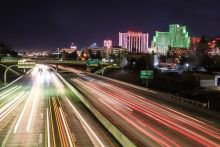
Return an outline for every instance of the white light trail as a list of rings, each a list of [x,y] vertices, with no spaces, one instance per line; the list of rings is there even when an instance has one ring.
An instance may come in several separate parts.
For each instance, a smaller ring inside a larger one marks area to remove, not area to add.
[[[0,99],[1,100],[8,96],[14,92],[21,88],[21,86],[18,87],[10,89],[9,90],[5,92],[0,95],[1,96]]]
[[[15,109],[18,104],[23,100],[21,99],[20,99],[24,94],[26,92],[23,92],[17,96],[15,96],[17,97],[12,100],[14,101],[12,101],[3,107],[0,111],[0,113],[2,113],[0,116],[0,121],[2,121],[7,115],[8,114],[13,110]]]
[[[65,130],[68,137],[68,140],[71,147],[75,147],[74,146],[71,139],[70,135],[67,128],[67,125],[64,119],[63,113],[60,107],[59,110],[61,114],[62,122],[63,120]]]
[[[0,97],[6,94],[10,91],[16,88],[18,86],[15,86],[11,88],[0,94]]]
[[[48,107],[47,110],[47,136],[48,142],[47,140],[48,146],[49,147],[50,147],[50,134],[49,121],[49,116]]]
[[[27,129],[26,127],[27,132],[29,132],[31,123],[32,121],[33,114],[36,106],[36,102],[38,98],[39,90],[39,84],[37,83],[38,84],[34,87],[33,88],[34,92],[33,95],[30,95],[31,97],[34,96],[33,99],[34,99],[32,103],[32,107],[28,122]]]
[[[25,105],[22,111],[16,124],[14,130],[14,135],[16,133],[20,123],[25,111],[29,101],[29,97],[26,101]]]
[[[100,145],[100,146],[105,147],[105,146],[98,137],[88,124],[77,110],[72,104],[66,96],[66,98],[67,100],[70,105],[78,117],[78,119],[82,120],[81,121],[89,130],[98,142]]]
[[[11,101],[10,101],[1,108],[0,109],[0,113],[1,113],[5,111],[12,105],[20,98],[20,94],[19,96],[14,96]],[[25,94],[23,93],[25,92],[21,93],[21,94]]]

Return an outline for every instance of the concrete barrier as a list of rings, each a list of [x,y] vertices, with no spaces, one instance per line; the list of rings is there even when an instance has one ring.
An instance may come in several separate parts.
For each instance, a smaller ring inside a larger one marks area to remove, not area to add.
[[[207,105],[209,104],[200,102],[193,100],[192,100],[185,98],[177,96],[176,96],[162,92],[143,87],[132,84],[117,80],[102,76],[91,73],[87,73],[87,74],[101,78],[115,82],[123,85],[138,89],[144,91],[145,91],[154,95],[159,96],[160,96],[161,99],[163,95],[164,98],[167,98],[171,100],[174,100],[182,102],[188,104],[197,106],[201,107],[206,108],[209,106]]]
[[[19,77],[10,83],[1,88],[0,87],[0,91],[1,91],[5,89],[13,84],[22,78],[24,76],[21,76]]]
[[[0,87],[0,91],[4,90],[5,89],[13,84],[19,80],[23,77],[23,75],[19,77],[10,83],[1,88]],[[32,70],[30,70],[25,74],[29,74]]]
[[[125,135],[116,127],[101,113],[80,94],[71,84],[67,81],[58,73],[56,73],[59,78],[65,83],[70,90],[76,94],[76,95],[93,114],[102,124],[118,141],[122,146],[129,147],[135,147],[136,145]]]

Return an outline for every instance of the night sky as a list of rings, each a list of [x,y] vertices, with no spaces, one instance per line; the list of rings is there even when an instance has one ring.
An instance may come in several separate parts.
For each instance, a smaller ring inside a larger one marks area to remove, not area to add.
[[[70,0],[68,1],[62,0],[5,0],[1,1],[0,10],[0,41],[4,41],[10,44],[14,49],[35,48],[51,49],[59,47],[68,47],[73,41],[78,47],[88,46],[95,42],[101,46],[104,39],[112,39],[114,45],[118,45],[118,32],[126,32],[130,30],[146,32],[150,33],[151,39],[156,30],[161,31],[168,31],[168,25],[176,23],[188,26],[190,36],[197,36],[206,35],[211,37],[220,35],[220,0]]]

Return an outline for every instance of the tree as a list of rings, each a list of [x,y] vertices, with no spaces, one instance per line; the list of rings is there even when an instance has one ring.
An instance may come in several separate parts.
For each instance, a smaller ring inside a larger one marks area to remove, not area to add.
[[[209,46],[208,45],[208,41],[206,37],[204,36],[202,36],[199,43],[198,44],[196,51],[196,54],[197,66],[203,66],[205,65],[201,65],[205,62],[204,59],[205,57],[208,53]]]
[[[14,57],[18,57],[18,53],[14,50],[11,50],[11,46],[10,45],[3,42],[0,42],[0,55],[4,55],[9,54]]]
[[[120,64],[122,68],[123,70],[125,66],[126,67],[128,63],[127,57],[122,57],[121,63]]]
[[[208,55],[204,55],[203,59],[200,64],[202,66],[207,68],[213,65],[214,63],[213,59],[209,56]]]
[[[96,58],[95,57],[95,56],[92,49],[88,49],[89,58],[92,59]]]
[[[220,48],[220,41],[217,41],[215,46],[216,48]]]
[[[61,51],[61,58],[65,59],[66,57],[67,59],[67,52],[63,51],[62,53]]]
[[[78,59],[78,55],[76,50],[72,53],[73,55],[73,59],[76,60]]]
[[[0,54],[10,54],[10,46],[7,44],[3,42],[0,42]]]
[[[11,52],[10,50],[10,55],[14,57],[18,57],[18,53],[14,50],[12,50]]]
[[[84,50],[83,49],[79,58],[81,61],[84,61],[88,59],[89,58],[87,52]]]
[[[164,62],[165,63],[167,59],[166,55],[160,55],[159,60],[159,62]]]
[[[198,53],[203,54],[207,54],[208,52],[209,46],[208,45],[208,41],[206,37],[204,36],[202,36],[199,43],[198,44],[197,49],[196,49]]]
[[[95,59],[102,59],[100,50],[98,50],[95,56]]]

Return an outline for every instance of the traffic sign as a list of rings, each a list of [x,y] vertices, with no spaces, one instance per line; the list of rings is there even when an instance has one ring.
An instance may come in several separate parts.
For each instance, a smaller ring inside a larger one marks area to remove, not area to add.
[[[86,62],[87,65],[92,66],[98,66],[99,60],[97,59],[88,59]]]
[[[31,60],[18,60],[18,68],[34,68],[36,64],[36,62]]]
[[[153,70],[141,70],[140,73],[140,78],[143,79],[153,79]]]

